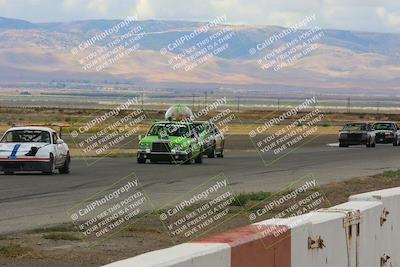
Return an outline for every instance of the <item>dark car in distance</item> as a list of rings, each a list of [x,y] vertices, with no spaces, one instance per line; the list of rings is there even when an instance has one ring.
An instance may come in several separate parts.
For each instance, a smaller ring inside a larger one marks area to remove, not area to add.
[[[368,123],[347,123],[339,133],[339,147],[347,147],[351,145],[366,145],[366,147],[375,147],[376,144],[375,133],[374,129],[372,125]]]

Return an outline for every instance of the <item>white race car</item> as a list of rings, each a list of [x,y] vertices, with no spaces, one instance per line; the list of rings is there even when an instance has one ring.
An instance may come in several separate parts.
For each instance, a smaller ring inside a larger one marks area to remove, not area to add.
[[[25,171],[40,171],[46,174],[53,174],[57,168],[60,174],[67,174],[70,170],[70,162],[71,160],[68,146],[53,129],[45,127],[36,127],[30,126],[28,127],[15,127],[8,130],[3,136],[0,142],[0,170],[6,174],[13,174],[14,172]]]

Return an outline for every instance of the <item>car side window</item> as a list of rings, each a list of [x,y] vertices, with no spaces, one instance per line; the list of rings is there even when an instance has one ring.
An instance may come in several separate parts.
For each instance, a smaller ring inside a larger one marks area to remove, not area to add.
[[[56,133],[52,133],[53,139],[53,144],[56,144],[57,143],[58,137]]]
[[[4,137],[2,141],[5,142],[13,142],[13,136],[12,132],[7,132]]]
[[[193,138],[197,138],[197,130],[196,126],[189,125],[189,127],[188,125],[189,130],[187,134],[187,137]]]

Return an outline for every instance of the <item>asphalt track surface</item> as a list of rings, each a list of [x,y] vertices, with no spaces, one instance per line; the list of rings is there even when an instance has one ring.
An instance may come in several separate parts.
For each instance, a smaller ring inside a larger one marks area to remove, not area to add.
[[[321,144],[302,148],[271,164],[265,164],[276,158],[271,155],[264,155],[263,160],[257,152],[253,151],[242,152],[238,151],[227,152],[225,158],[205,159],[202,165],[149,164],[143,165],[138,165],[134,158],[115,158],[101,159],[89,167],[84,159],[73,158],[71,174],[49,176],[38,174],[32,174],[0,175],[0,234],[37,228],[60,223],[71,222],[66,211],[89,196],[101,191],[121,178],[135,172],[152,202],[158,207],[170,202],[210,178],[221,173],[225,174],[235,192],[254,191],[277,191],[306,175],[313,175],[320,184],[362,176],[375,174],[391,169],[398,169],[400,165],[400,149],[391,145],[379,145],[375,148],[366,148],[362,146],[343,148]]]

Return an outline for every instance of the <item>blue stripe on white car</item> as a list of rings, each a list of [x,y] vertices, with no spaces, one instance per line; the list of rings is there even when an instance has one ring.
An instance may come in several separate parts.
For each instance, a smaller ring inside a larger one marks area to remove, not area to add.
[[[13,149],[12,153],[11,154],[8,158],[13,160],[17,158],[16,156],[18,151],[21,146],[21,144],[16,144]]]

